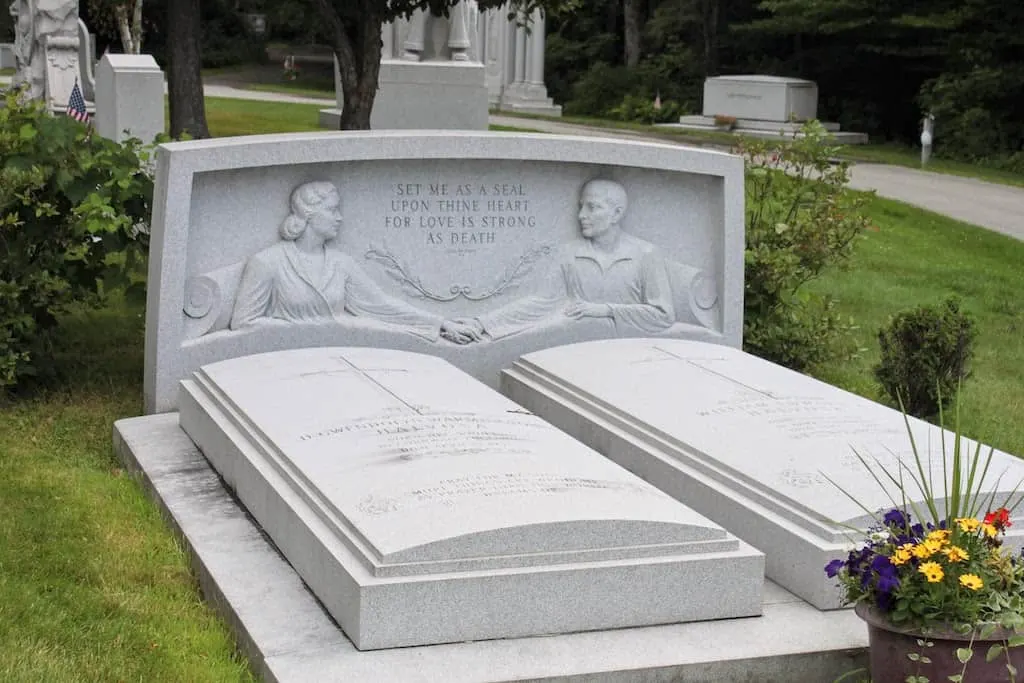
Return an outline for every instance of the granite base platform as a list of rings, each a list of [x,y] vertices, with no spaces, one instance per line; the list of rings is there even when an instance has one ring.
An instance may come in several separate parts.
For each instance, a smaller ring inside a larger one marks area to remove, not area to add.
[[[114,448],[126,467],[135,472],[187,548],[204,596],[228,623],[257,677],[276,682],[335,681],[447,682],[496,681],[679,682],[822,683],[866,665],[867,627],[849,610],[821,612],[770,582],[765,585],[764,614],[759,617],[559,635],[389,649],[361,652],[354,647],[259,528],[227,491],[219,477],[180,428],[176,412],[118,421],[114,431]]]

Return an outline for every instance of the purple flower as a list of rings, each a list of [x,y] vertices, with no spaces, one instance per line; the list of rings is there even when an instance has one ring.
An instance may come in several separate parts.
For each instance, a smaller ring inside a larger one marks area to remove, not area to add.
[[[893,575],[880,575],[877,584],[877,589],[880,594],[890,594],[899,589],[900,585],[900,581],[894,573]]]
[[[883,518],[886,525],[891,527],[894,526],[901,529],[905,529],[909,525],[910,519],[910,515],[905,513],[898,508],[894,508],[885,514]]]
[[[825,567],[825,571],[828,578],[835,578],[844,565],[844,560],[836,559],[828,563]]]

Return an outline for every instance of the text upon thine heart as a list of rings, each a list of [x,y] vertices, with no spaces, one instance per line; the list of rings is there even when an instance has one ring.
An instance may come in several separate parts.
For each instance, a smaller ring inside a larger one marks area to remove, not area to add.
[[[423,243],[440,247],[468,248],[496,244],[502,231],[536,228],[537,218],[531,211],[531,201],[523,184],[519,183],[401,183],[393,184],[389,204],[384,216],[384,227],[390,230],[417,231],[423,235]]]

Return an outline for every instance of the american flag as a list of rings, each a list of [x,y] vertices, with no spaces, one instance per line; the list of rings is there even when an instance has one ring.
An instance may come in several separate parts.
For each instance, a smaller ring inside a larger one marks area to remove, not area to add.
[[[80,122],[87,123],[89,118],[84,98],[78,83],[76,80],[70,96],[66,112],[68,116],[73,118]]]

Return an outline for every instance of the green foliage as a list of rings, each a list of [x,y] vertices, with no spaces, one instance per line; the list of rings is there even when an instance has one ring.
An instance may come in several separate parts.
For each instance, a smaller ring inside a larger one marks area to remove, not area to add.
[[[847,329],[829,298],[812,296],[803,287],[829,268],[842,265],[849,259],[855,238],[869,226],[864,213],[867,197],[844,190],[850,174],[847,163],[831,163],[838,149],[829,144],[825,130],[816,120],[801,127],[802,138],[745,142],[741,148],[747,167],[744,332],[745,350],[798,371],[820,363],[841,351]]]
[[[610,112],[616,119],[651,124],[678,121],[681,113],[681,108],[679,104],[671,100],[663,101],[657,105],[653,99],[630,94],[625,96],[620,104],[612,108]]]
[[[922,106],[936,116],[936,153],[948,158],[984,163],[1013,171],[1024,172],[1024,103],[1024,62],[1020,63],[986,67],[974,67],[965,72],[944,73],[925,84],[920,95]]]
[[[146,157],[137,139],[121,145],[97,136],[70,117],[52,117],[39,102],[20,103],[17,92],[10,91],[0,112],[0,271],[0,390],[14,386],[26,377],[43,373],[48,369],[48,334],[54,329],[58,315],[73,301],[96,301],[103,292],[119,287],[134,294],[144,286],[139,280],[147,242],[145,227],[152,195],[152,180],[145,171]]]
[[[970,316],[961,310],[957,298],[948,298],[941,307],[922,306],[896,314],[878,334],[881,352],[880,361],[874,370],[875,375],[888,395],[897,403],[902,402],[908,413],[921,418],[933,418],[955,397],[961,383],[968,375],[968,366],[973,353],[973,344],[976,334],[974,322]]]

